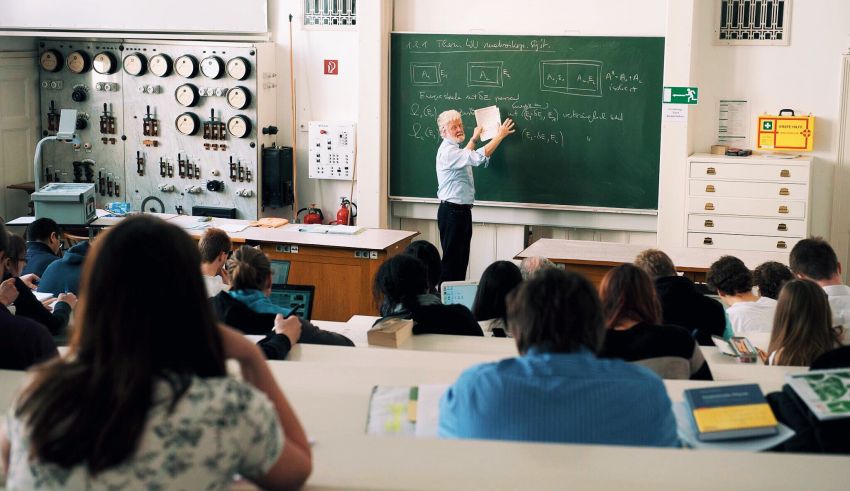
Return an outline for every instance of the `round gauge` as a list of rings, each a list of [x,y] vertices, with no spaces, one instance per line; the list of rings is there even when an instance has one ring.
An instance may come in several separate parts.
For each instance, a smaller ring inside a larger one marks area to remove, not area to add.
[[[49,72],[56,72],[60,71],[63,65],[63,56],[56,49],[49,49],[40,54],[39,62],[42,69]]]
[[[192,78],[196,76],[198,71],[198,62],[196,58],[190,55],[182,55],[176,59],[174,68],[177,74],[185,78]]]
[[[159,77],[165,77],[171,74],[172,66],[172,60],[168,55],[162,54],[158,54],[150,58],[149,66],[151,73]]]
[[[202,60],[201,63],[200,68],[203,75],[209,78],[214,79],[221,77],[224,71],[224,64],[221,58],[213,55]]]
[[[239,115],[232,117],[228,120],[227,125],[228,132],[233,136],[239,138],[245,138],[250,134],[252,127],[250,120],[246,117],[242,115]]]
[[[229,76],[238,80],[245,80],[250,74],[250,62],[243,57],[236,57],[228,61],[226,65],[226,70]]]
[[[113,74],[117,69],[117,64],[115,56],[112,53],[104,51],[95,55],[93,62],[93,69],[100,74]]]
[[[132,53],[124,58],[123,65],[125,72],[133,76],[139,76],[145,73],[147,66],[147,61],[144,55],[137,53]]]
[[[200,122],[198,116],[190,112],[185,112],[178,116],[175,122],[177,130],[184,135],[190,136],[195,134],[199,130]]]
[[[175,97],[178,103],[186,107],[191,107],[196,105],[199,100],[199,93],[197,87],[192,84],[183,84],[178,87],[175,92]]]
[[[76,74],[81,74],[86,72],[91,68],[90,57],[86,52],[79,50],[78,51],[74,51],[67,56],[66,64],[70,71]]]
[[[245,109],[250,105],[251,99],[251,95],[248,89],[242,86],[238,86],[228,90],[226,93],[226,98],[229,105],[235,109]]]

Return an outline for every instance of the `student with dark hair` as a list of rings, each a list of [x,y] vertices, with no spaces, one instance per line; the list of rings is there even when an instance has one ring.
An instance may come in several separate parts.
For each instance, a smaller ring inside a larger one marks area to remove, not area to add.
[[[79,285],[82,272],[83,264],[90,248],[90,241],[82,241],[75,245],[65,252],[60,260],[52,262],[45,270],[38,284],[38,291],[56,294],[68,292],[75,294],[79,294]]]
[[[7,307],[18,299],[19,293],[16,287],[17,278],[10,278],[0,282],[0,369],[15,370],[24,370],[37,363],[59,355],[54,341],[45,327],[37,322],[25,317],[13,315]],[[7,263],[6,255],[9,242],[9,237],[3,224],[0,221],[0,262]],[[12,262],[18,262],[18,258],[13,258]]]
[[[222,291],[228,290],[230,286],[229,278],[225,265],[232,252],[232,242],[225,231],[217,228],[208,228],[198,242],[201,256],[201,270],[209,298],[213,297]]]
[[[479,282],[472,308],[473,315],[479,323],[487,336],[500,337],[506,337],[508,333],[506,329],[506,296],[519,284],[523,281],[522,275],[519,268],[513,263],[509,261],[496,261],[487,267],[483,273]]]
[[[291,310],[272,303],[269,297],[271,292],[272,280],[270,261],[261,250],[248,246],[240,246],[226,262],[226,269],[231,282],[231,289],[219,293],[211,299],[213,307],[221,321],[247,334],[266,335],[258,344],[269,359],[284,359],[288,354],[292,346],[297,343],[354,346],[346,336],[320,329],[306,320],[292,314]],[[299,320],[286,326],[282,324],[284,318]],[[270,331],[274,324],[274,332]]]
[[[478,365],[466,370],[442,397],[439,415],[439,434],[443,437],[548,442],[674,447],[679,446],[671,404],[662,381],[648,369],[619,360],[597,358],[605,336],[602,311],[595,288],[581,275],[556,269],[545,269],[532,279],[522,283],[508,296],[507,323],[517,344],[519,357]]]
[[[376,301],[381,307],[382,318],[374,323],[379,326],[384,320],[399,318],[414,320],[413,334],[448,334],[482,336],[482,330],[468,309],[462,305],[443,305],[435,295],[428,293],[428,284],[426,267],[419,259],[407,254],[399,254],[390,258],[381,265],[374,279],[373,292]]]
[[[311,471],[311,452],[304,431],[258,349],[240,333],[218,325],[206,299],[197,245],[183,230],[151,216],[130,217],[102,235],[94,245],[83,273],[80,309],[74,338],[67,356],[40,366],[9,413],[0,441],[4,463],[8,470],[6,485],[12,489],[80,489],[92,487],[107,489],[227,489],[236,473],[265,488],[300,487]],[[234,358],[241,366],[244,382],[226,375],[225,360]],[[149,274],[152,265],[157,264],[157,274]]]
[[[731,332],[739,336],[745,336],[750,333],[766,333],[771,331],[776,304],[776,300],[765,296],[759,297],[752,292],[753,284],[752,273],[741,260],[736,257],[727,255],[722,257],[711,265],[707,277],[707,284],[716,290],[722,301],[728,305],[726,313],[729,320]]]
[[[800,366],[809,366],[821,355],[840,346],[841,327],[833,327],[831,311],[826,294],[820,286],[809,280],[795,279],[786,283],[779,295],[768,352],[769,353],[768,364],[773,365]]]
[[[22,238],[12,234],[8,239],[7,257],[4,262],[3,280],[13,279],[18,295],[14,303],[16,316],[32,319],[47,328],[52,336],[59,336],[63,334],[70,320],[71,313],[77,302],[77,297],[72,293],[59,293],[52,312],[35,296],[31,288],[20,274],[25,264],[26,244]]]
[[[428,285],[428,292],[439,296],[439,289],[441,273],[441,258],[439,252],[435,246],[426,240],[417,240],[408,245],[404,252],[417,258],[425,265],[427,273]]]
[[[651,369],[664,378],[673,379],[691,379],[712,380],[711,373],[699,347],[688,331],[678,326],[661,324],[661,307],[649,276],[634,264],[625,263],[610,270],[604,277],[600,286],[600,292],[607,331],[601,355],[638,363]]]
[[[768,261],[757,266],[753,272],[753,278],[754,284],[758,289],[760,296],[774,299],[778,299],[779,293],[785,283],[795,277],[789,268],[783,264],[775,261]]]
[[[832,312],[834,325],[842,325],[845,330],[850,329],[850,287],[841,283],[841,265],[838,261],[836,254],[828,242],[819,237],[812,237],[800,241],[792,248],[789,259],[790,268],[797,277],[811,280],[821,286],[827,294]],[[850,343],[850,339],[845,339],[843,343]],[[850,336],[849,330],[847,335]]]
[[[680,326],[695,334],[695,338],[700,345],[713,346],[712,335],[723,336],[726,324],[726,319],[723,307],[720,303],[699,291],[693,281],[686,277],[677,275],[673,262],[667,254],[657,249],[648,249],[641,252],[635,259],[635,265],[643,270],[651,277],[662,308],[662,323]]]
[[[55,221],[49,218],[39,218],[29,224],[26,230],[27,249],[26,256],[27,263],[21,274],[23,275],[34,274],[41,277],[47,266],[60,258],[59,253],[61,247],[62,233],[59,227]]]

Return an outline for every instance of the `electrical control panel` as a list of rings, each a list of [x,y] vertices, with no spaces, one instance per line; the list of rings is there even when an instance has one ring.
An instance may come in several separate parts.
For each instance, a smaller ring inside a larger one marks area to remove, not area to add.
[[[309,126],[308,140],[309,158],[309,177],[316,179],[352,180],[354,172],[355,152],[355,123],[350,123],[310,121]]]
[[[41,41],[39,55],[43,135],[55,134],[60,108],[72,108],[78,111],[77,131],[81,145],[46,145],[42,162],[42,182],[94,182],[98,208],[111,201],[129,201],[134,209],[148,211],[189,214],[194,207],[215,207],[235,210],[237,219],[256,219],[259,214],[262,147],[272,145],[273,133],[261,131],[274,125],[276,102],[276,79],[273,43],[211,43],[144,40],[111,41],[51,40]]]

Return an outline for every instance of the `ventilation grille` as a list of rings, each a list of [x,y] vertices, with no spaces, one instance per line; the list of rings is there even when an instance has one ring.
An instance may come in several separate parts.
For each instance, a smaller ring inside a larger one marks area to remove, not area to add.
[[[356,25],[356,0],[304,0],[304,14],[303,23],[305,27],[322,29],[323,28],[351,27]]]
[[[716,40],[718,44],[745,45],[788,45],[790,30],[790,8],[791,0],[718,0],[719,5],[717,19]]]

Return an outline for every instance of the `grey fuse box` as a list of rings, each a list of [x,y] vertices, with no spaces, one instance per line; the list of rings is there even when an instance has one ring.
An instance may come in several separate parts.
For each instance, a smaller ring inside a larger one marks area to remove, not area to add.
[[[59,225],[85,225],[96,219],[95,206],[95,197],[94,184],[82,183],[50,183],[32,194],[31,198],[34,204],[36,218],[51,218]]]

